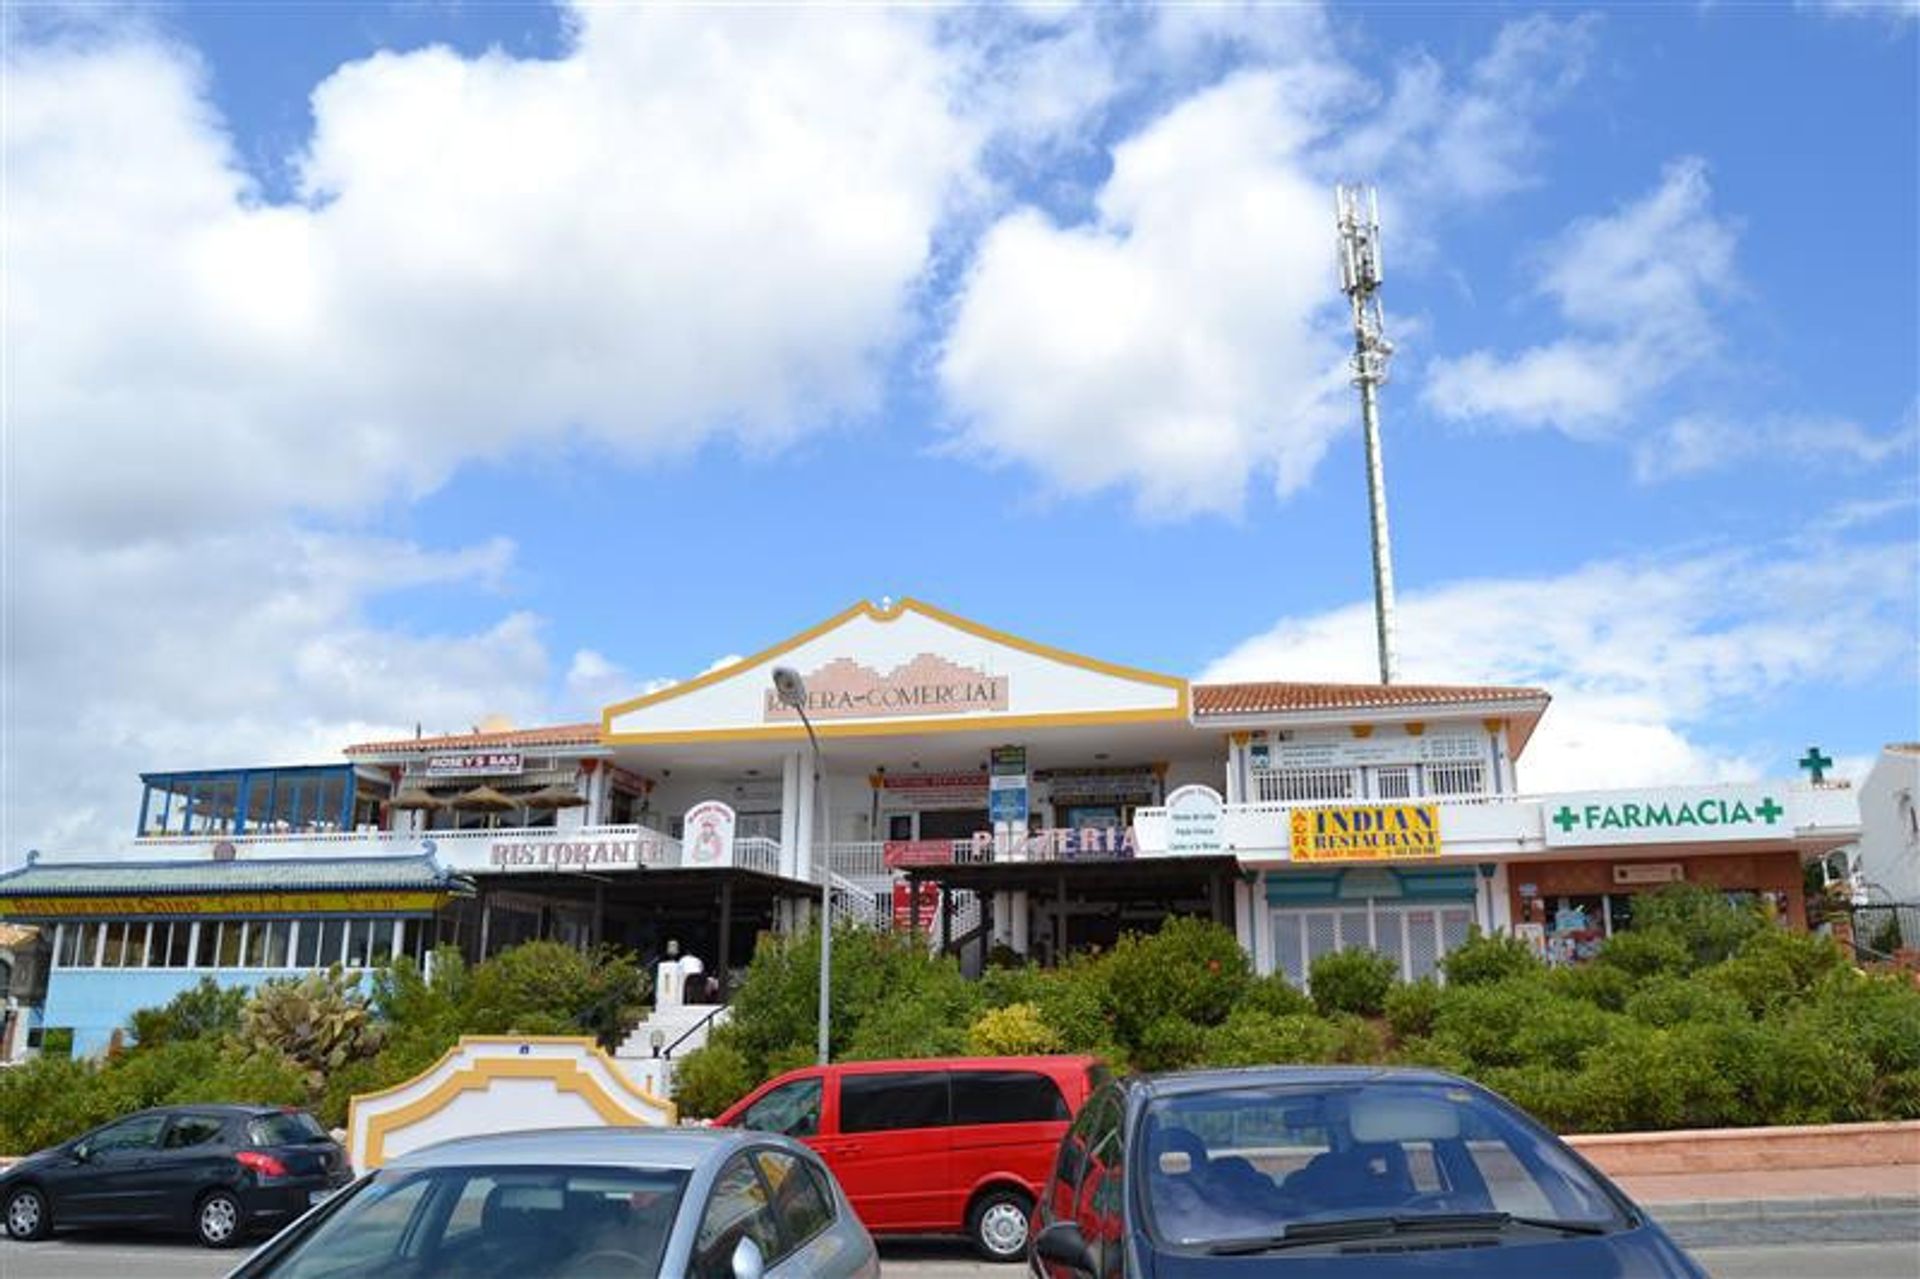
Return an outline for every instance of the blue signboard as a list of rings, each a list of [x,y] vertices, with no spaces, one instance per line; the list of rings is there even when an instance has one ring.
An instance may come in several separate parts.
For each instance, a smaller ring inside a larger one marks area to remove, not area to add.
[[[1002,822],[1024,824],[1027,819],[1029,790],[1025,787],[993,789],[990,793],[990,820],[997,824]]]

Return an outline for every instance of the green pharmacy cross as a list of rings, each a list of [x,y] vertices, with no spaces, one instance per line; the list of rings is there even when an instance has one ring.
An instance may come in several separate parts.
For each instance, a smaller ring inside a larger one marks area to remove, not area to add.
[[[1824,781],[1825,771],[1834,765],[1833,759],[1822,754],[1818,746],[1811,746],[1806,756],[1797,762],[1799,767],[1809,772],[1813,783],[1818,784]]]

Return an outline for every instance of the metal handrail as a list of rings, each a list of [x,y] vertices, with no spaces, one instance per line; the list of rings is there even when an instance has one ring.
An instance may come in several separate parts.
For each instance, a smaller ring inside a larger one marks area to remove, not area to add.
[[[727,1010],[728,1005],[722,1004],[714,1008],[663,1049],[658,1055],[662,1059],[670,1059],[674,1052],[678,1048],[697,1032],[706,1027],[723,1012]]]

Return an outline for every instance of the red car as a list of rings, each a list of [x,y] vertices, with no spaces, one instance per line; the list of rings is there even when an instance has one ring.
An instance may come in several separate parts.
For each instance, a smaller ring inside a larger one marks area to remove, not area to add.
[[[1050,1175],[1061,1139],[1087,1097],[1109,1077],[1105,1067],[1087,1055],[854,1062],[792,1071],[771,1080],[724,1112],[715,1123],[797,1137],[818,1151],[838,1179],[868,1230],[874,1234],[966,1234],[989,1260],[1011,1262],[1023,1259],[1033,1203]]]

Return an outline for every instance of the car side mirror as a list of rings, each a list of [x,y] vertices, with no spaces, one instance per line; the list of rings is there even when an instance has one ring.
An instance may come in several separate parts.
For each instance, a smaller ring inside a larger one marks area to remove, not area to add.
[[[90,1160],[92,1153],[90,1146],[84,1142],[80,1142],[69,1148],[69,1154],[78,1162],[85,1163]]]
[[[1048,1225],[1034,1239],[1033,1254],[1040,1259],[1091,1275],[1095,1267],[1094,1258],[1077,1222],[1070,1220],[1061,1220]]]
[[[731,1256],[731,1272],[734,1279],[762,1279],[765,1267],[764,1256],[754,1239],[742,1237],[737,1244]]]

